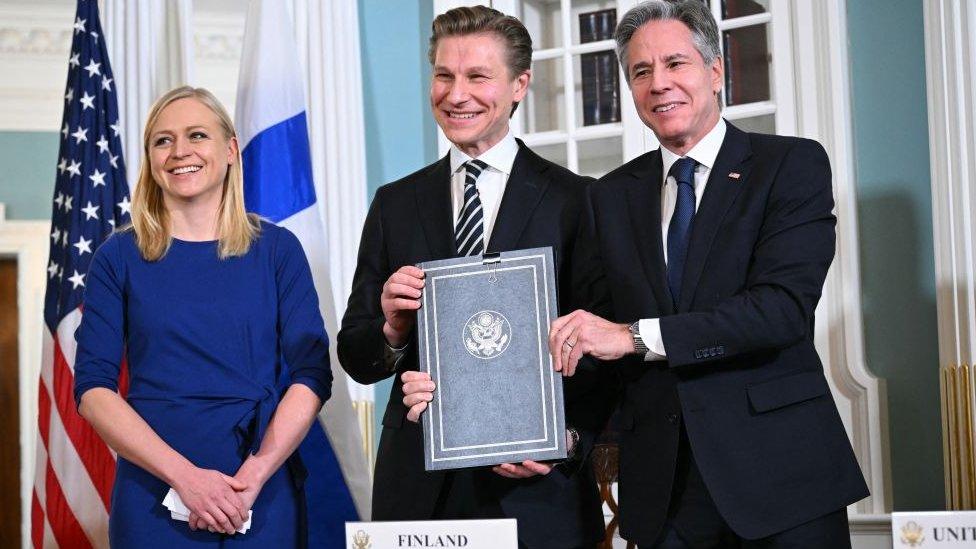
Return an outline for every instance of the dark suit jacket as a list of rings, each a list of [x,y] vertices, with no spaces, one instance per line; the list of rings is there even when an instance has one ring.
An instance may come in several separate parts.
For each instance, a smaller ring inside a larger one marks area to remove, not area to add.
[[[641,545],[653,543],[665,519],[674,477],[680,425],[683,420],[693,454],[708,489],[723,518],[738,535],[750,539],[767,536],[841,508],[869,494],[830,392],[814,343],[814,312],[836,247],[829,161],[823,148],[812,140],[745,133],[730,124],[693,222],[679,303],[673,303],[668,289],[661,234],[662,163],[660,150],[641,155],[589,187],[578,253],[577,291],[586,292],[590,307],[617,322],[659,317],[667,361],[645,362],[629,357],[618,363],[624,386],[620,412],[620,503],[622,536]]]
[[[379,302],[383,283],[401,266],[456,256],[450,188],[449,157],[377,190],[365,222],[352,292],[336,343],[341,366],[358,382],[370,384],[395,374],[386,369],[384,358],[385,340],[381,330],[384,320]],[[494,252],[545,246],[553,246],[562,313],[572,304],[571,256],[578,229],[584,190],[588,180],[541,158],[519,142],[519,149],[500,206],[487,251]],[[484,469],[482,477],[508,517],[518,518],[519,539],[530,548],[567,548],[595,542],[603,536],[602,510],[591,468],[585,460],[563,464],[546,476],[513,482]],[[431,518],[445,473],[424,471],[421,425],[404,420],[407,410],[403,403],[401,371],[418,369],[415,335],[406,354],[398,365],[383,423],[375,471],[372,518],[376,520],[419,520]],[[583,437],[581,448],[588,448],[604,423],[615,388],[602,381],[603,372],[592,367],[582,378],[564,382],[567,424],[576,427]]]

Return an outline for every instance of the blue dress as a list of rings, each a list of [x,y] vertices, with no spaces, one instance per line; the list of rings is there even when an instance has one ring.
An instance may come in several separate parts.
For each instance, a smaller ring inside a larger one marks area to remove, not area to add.
[[[127,356],[130,382],[127,401],[165,442],[197,466],[234,475],[249,452],[256,452],[279,399],[292,383],[306,384],[323,402],[330,397],[331,379],[327,339],[307,261],[297,238],[285,229],[262,222],[262,231],[246,255],[219,260],[216,242],[190,242],[173,239],[169,252],[159,261],[149,263],[140,256],[132,230],[113,234],[96,252],[87,277],[83,319],[76,335],[75,399],[96,386],[117,390],[121,358]],[[253,506],[252,528],[244,535],[225,536],[204,531],[191,531],[186,523],[173,520],[161,502],[170,486],[139,467],[120,457],[112,496],[109,535],[113,548],[156,547],[170,549],[189,546],[293,547],[298,544],[303,501],[291,466],[285,464],[266,483]]]

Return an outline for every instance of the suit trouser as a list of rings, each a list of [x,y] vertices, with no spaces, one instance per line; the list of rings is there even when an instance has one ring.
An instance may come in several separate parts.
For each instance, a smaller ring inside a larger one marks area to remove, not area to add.
[[[433,519],[442,520],[458,520],[507,518],[497,498],[488,485],[494,472],[477,469],[466,469],[447,473],[435,507]],[[537,527],[531,524],[518,524],[519,529]],[[529,549],[520,539],[519,544],[519,549]]]
[[[434,510],[434,519],[443,520],[458,520],[506,518],[497,498],[489,488],[485,471],[476,469],[464,469],[447,472]]]
[[[714,503],[701,476],[690,447],[685,429],[682,423],[674,483],[667,519],[661,533],[653,546],[656,549],[709,549],[713,548],[772,549],[834,549],[851,548],[846,508],[841,509],[765,538],[746,540],[736,535],[722,517]]]

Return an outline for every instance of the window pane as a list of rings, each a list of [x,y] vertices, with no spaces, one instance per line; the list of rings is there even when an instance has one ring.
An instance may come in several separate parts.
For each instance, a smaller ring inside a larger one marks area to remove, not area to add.
[[[523,128],[526,133],[533,133],[565,129],[564,120],[564,106],[563,63],[562,58],[556,58],[533,62],[533,77],[524,105],[520,105],[517,112],[521,111],[524,123]]]
[[[532,39],[534,49],[545,49],[563,46],[560,0],[523,0],[520,19],[526,27]]]
[[[775,115],[765,115],[747,118],[731,120],[731,123],[743,131],[770,134],[775,134]]]
[[[722,0],[722,13],[723,19],[728,19],[767,12],[769,9],[769,0]]]
[[[563,143],[558,144],[535,146],[531,146],[531,150],[544,158],[561,166],[568,168],[567,155],[567,145]]]
[[[588,140],[578,142],[578,152],[579,174],[594,177],[599,177],[618,167],[623,164],[623,150],[621,137]]]
[[[619,72],[616,54],[610,50],[574,56],[575,101],[578,127],[617,122],[621,121],[620,108],[620,95]]]
[[[766,100],[770,99],[770,64],[771,58],[768,45],[766,24],[762,24],[730,30],[723,33],[725,72],[725,100],[727,105],[735,105]]]
[[[573,44],[579,44],[612,39],[616,26],[617,18],[614,0],[604,0],[600,1],[588,0],[573,0],[572,5],[572,18],[570,23],[573,28]]]

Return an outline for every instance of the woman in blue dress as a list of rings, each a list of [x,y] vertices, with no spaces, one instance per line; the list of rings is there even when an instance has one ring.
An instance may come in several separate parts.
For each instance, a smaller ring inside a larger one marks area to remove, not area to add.
[[[295,235],[244,212],[242,164],[232,121],[214,96],[206,90],[182,87],[163,95],[150,111],[144,134],[144,159],[132,204],[132,226],[110,236],[95,254],[88,277],[75,366],[75,396],[79,411],[119,455],[108,532],[113,547],[185,547],[189,546],[294,547],[305,537],[299,530],[304,511],[298,486],[303,472],[295,451],[331,390],[328,344],[307,260]],[[189,522],[174,520],[162,502],[171,487],[190,511]],[[122,357],[127,359],[130,384],[125,400],[117,392]],[[248,532],[235,533],[253,511]]]

